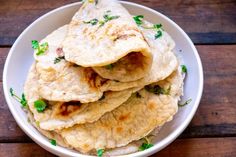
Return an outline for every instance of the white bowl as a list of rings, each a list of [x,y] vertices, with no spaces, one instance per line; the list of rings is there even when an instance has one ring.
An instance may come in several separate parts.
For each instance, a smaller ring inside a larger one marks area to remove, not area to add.
[[[42,147],[54,154],[61,156],[85,156],[75,151],[58,146],[51,145],[48,139],[41,135],[31,124],[27,122],[27,116],[21,107],[21,105],[12,98],[9,93],[9,88],[13,88],[20,95],[23,91],[23,86],[30,66],[33,62],[33,51],[31,47],[31,40],[41,40],[48,34],[62,25],[69,23],[73,15],[81,5],[80,2],[64,6],[54,10],[44,15],[31,24],[18,38],[11,49],[6,60],[3,75],[3,81],[4,93],[10,110],[16,121],[23,131]],[[201,98],[203,87],[203,73],[201,61],[197,51],[189,37],[186,34],[178,25],[162,14],[146,7],[134,3],[126,2],[120,2],[134,15],[144,15],[145,19],[153,23],[161,23],[166,31],[172,36],[176,43],[175,51],[180,55],[188,69],[188,74],[185,82],[184,95],[183,100],[192,99],[192,102],[188,105],[180,109],[172,121],[164,125],[157,138],[153,147],[144,151],[128,155],[125,156],[130,157],[139,156],[141,157],[150,155],[164,148],[179,136],[191,121],[198,107]],[[182,49],[182,53],[178,51]]]

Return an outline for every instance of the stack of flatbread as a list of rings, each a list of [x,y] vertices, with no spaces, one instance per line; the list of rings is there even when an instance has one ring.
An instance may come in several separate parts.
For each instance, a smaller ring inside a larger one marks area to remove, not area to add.
[[[30,111],[29,114],[31,121],[40,132],[50,139],[55,139],[58,145],[75,149],[82,153],[89,154],[93,154],[98,150],[104,150],[106,155],[120,155],[138,151],[140,140],[146,137],[172,119],[178,109],[178,101],[182,93],[183,77],[179,68],[179,62],[173,51],[175,44],[171,37],[162,29],[160,38],[155,37],[156,29],[151,29],[154,25],[143,20],[144,27],[137,25],[133,18],[129,13],[120,3],[115,0],[104,0],[92,1],[85,1],[79,10],[73,17],[71,22],[67,25],[61,27],[54,31],[39,43],[48,43],[48,49],[42,55],[35,55],[35,61],[31,67],[26,81],[24,90]],[[46,108],[39,112],[36,108],[34,103],[39,100],[46,104]]]

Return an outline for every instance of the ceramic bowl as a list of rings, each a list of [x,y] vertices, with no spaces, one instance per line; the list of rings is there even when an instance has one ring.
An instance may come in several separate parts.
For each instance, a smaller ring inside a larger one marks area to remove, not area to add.
[[[39,133],[27,120],[27,115],[22,109],[19,103],[14,100],[10,95],[9,88],[14,88],[15,92],[19,94],[23,92],[23,86],[30,66],[33,62],[33,51],[31,47],[31,40],[41,40],[48,34],[59,27],[69,23],[74,13],[78,10],[81,5],[80,2],[64,6],[54,10],[42,16],[35,21],[27,28],[22,33],[15,42],[10,51],[6,60],[3,75],[3,81],[4,93],[10,110],[16,121],[23,131],[29,136],[38,144],[45,149],[59,156],[85,156],[78,152],[58,146],[54,146],[50,144],[49,140]],[[173,120],[164,125],[154,142],[154,146],[144,151],[126,155],[128,157],[140,156],[141,157],[148,156],[159,151],[168,145],[180,135],[190,122],[194,115],[198,107],[201,97],[203,89],[203,73],[201,61],[197,51],[191,40],[179,26],[163,14],[149,8],[134,3],[126,2],[121,2],[129,11],[132,15],[144,15],[145,19],[153,23],[161,23],[166,31],[172,36],[176,43],[175,51],[183,60],[188,69],[188,74],[185,81],[183,101],[191,98],[192,102],[186,106],[179,109],[178,113],[175,115]]]

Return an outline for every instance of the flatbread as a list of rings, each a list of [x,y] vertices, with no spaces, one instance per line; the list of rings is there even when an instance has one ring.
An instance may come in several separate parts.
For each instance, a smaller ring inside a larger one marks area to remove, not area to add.
[[[81,124],[86,123],[93,122],[99,119],[103,115],[107,112],[111,111],[126,101],[131,95],[133,93],[139,90],[141,88],[133,88],[122,91],[116,92],[105,92],[102,99],[95,102],[81,104],[81,103],[77,101],[67,102],[57,102],[44,100],[47,102],[47,107],[44,112],[40,113],[36,110],[34,106],[34,101],[43,99],[39,96],[38,91],[40,90],[38,82],[37,73],[35,66],[35,64],[33,64],[29,72],[29,75],[25,84],[24,92],[25,92],[29,107],[34,116],[34,119],[39,122],[40,128],[46,130],[56,130],[70,127],[76,124]]]
[[[53,101],[79,101],[82,103],[84,103],[96,101],[102,97],[103,93],[99,88],[103,84],[104,79],[100,77],[90,68],[83,68],[68,62],[63,59],[61,59],[58,63],[54,63],[55,59],[59,57],[64,55],[61,48],[61,44],[65,37],[67,30],[68,26],[66,25],[61,27],[53,32],[40,42],[43,43],[48,41],[49,46],[49,50],[42,55],[35,55],[36,63],[35,67],[38,75],[39,89],[38,91],[40,96],[45,99]]]
[[[54,60],[60,55],[65,54],[62,50],[60,45],[64,38],[67,31],[68,26],[63,26],[52,33],[45,38],[41,43],[45,42],[49,42],[49,50],[43,55],[35,56],[36,62],[36,69],[38,74],[40,87],[39,94],[42,98],[52,101],[79,101],[82,103],[94,102],[100,99],[105,91],[119,91],[134,87],[141,87],[166,78],[177,68],[178,62],[173,52],[171,52],[175,44],[169,35],[165,32],[163,32],[163,36],[159,39],[155,40],[151,37],[156,33],[151,30],[143,30],[146,38],[148,42],[151,47],[154,59],[150,72],[144,78],[137,81],[127,82],[123,82],[108,80],[102,78],[98,75],[90,68],[86,68],[75,65],[62,59],[58,64],[54,64]]]
[[[61,135],[53,131],[49,131],[41,129],[38,124],[40,123],[36,121],[35,120],[31,111],[27,111],[28,119],[31,124],[43,135],[49,139],[52,139],[56,141],[56,144],[62,146],[66,148],[70,148],[68,144],[66,142],[62,137]]]
[[[137,93],[132,95],[128,100],[119,107],[103,116],[97,121],[93,123],[88,123],[80,125],[76,125],[70,128],[59,131],[62,136],[69,145],[74,148],[84,153],[100,149],[108,149],[125,146],[131,142],[138,140],[146,136],[157,127],[162,125],[171,120],[178,109],[179,89],[173,88],[170,95],[156,95],[147,91],[143,88],[139,93],[137,97]],[[171,86],[172,84],[171,80],[175,80],[177,79],[182,80],[182,76],[177,72],[172,75],[166,83],[159,86]],[[182,86],[177,86],[180,87],[182,90]]]
[[[152,54],[153,54],[153,61],[151,69],[147,75],[143,78],[139,80],[130,82],[123,82],[111,81],[109,80],[101,87],[103,91],[107,90],[118,91],[133,87],[144,86],[158,81],[163,80],[169,76],[173,71],[177,69],[179,63],[173,51],[174,47],[175,47],[175,43],[168,33],[164,31],[163,30],[161,38],[155,39],[154,36],[156,33],[154,30],[150,29],[144,29],[140,27],[144,35],[146,40],[150,46]],[[151,27],[153,25],[150,23],[146,22],[147,27]]]
[[[150,49],[141,32],[138,28],[132,17],[124,7],[116,0],[99,0],[97,4],[85,1],[83,5],[75,15],[69,25],[68,33],[63,43],[63,50],[65,53],[65,59],[83,67],[92,67],[98,74],[104,78],[126,82],[137,80],[142,78],[149,72],[152,61],[152,56]],[[105,21],[105,17],[117,17],[110,20]],[[88,22],[93,20],[96,19],[97,23],[92,24]],[[107,66],[112,66],[112,68],[107,68]],[[100,24],[103,20],[104,24]],[[137,62],[134,61],[135,58]]]
[[[79,104],[78,102],[58,103],[54,104],[56,105],[52,105],[51,112],[51,113],[47,118],[43,119],[40,120],[40,126],[42,129],[49,130],[59,130],[63,128],[67,128],[72,126],[76,124],[90,123],[98,120],[104,114],[113,110],[117,107],[119,106],[127,100],[131,95],[133,93],[139,89],[137,88],[133,88],[135,89],[130,89],[118,92],[108,92],[104,94],[105,98],[102,100],[90,103],[84,104]]]
[[[62,137],[64,138],[69,145],[82,152],[88,152],[95,149],[106,149],[119,147],[124,146],[133,141],[138,140],[144,137],[150,133],[154,129],[159,125],[162,125],[166,122],[172,119],[173,115],[177,112],[177,100],[170,96],[164,95],[158,96],[143,90],[138,93],[142,96],[142,98],[138,98],[134,95],[126,102],[122,105],[116,109],[111,112],[106,114],[97,121],[90,124],[78,125],[67,129],[63,129],[61,132]]]

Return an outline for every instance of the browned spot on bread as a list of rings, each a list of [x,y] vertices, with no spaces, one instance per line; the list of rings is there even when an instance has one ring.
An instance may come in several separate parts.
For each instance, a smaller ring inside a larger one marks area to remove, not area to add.
[[[129,119],[129,117],[130,113],[122,115],[119,117],[120,122],[121,121],[124,121],[128,119]]]
[[[129,25],[124,25],[126,26],[115,28],[117,29],[114,29],[113,33],[112,31],[110,35],[113,36],[120,36],[125,35],[125,32],[130,31],[134,31],[139,33],[140,32],[137,28],[128,26]]]
[[[76,101],[72,101],[70,102],[65,102],[60,104],[56,104],[57,106],[56,110],[54,111],[53,116],[58,118],[65,119],[70,117],[81,110],[81,106],[80,102]]]
[[[148,103],[147,101],[147,106],[149,110],[156,110],[157,106],[155,102],[153,101],[149,101]]]
[[[131,134],[136,133],[131,129],[128,130],[129,134]]]
[[[123,129],[122,127],[117,127],[116,130],[117,133],[122,133]]]
[[[107,123],[102,123],[102,127],[107,128],[109,128],[109,124]]]
[[[91,68],[85,68],[84,72],[85,76],[86,83],[87,82],[88,82],[91,88],[92,87],[93,88],[97,88],[96,81],[96,77],[97,79],[98,74],[94,72]]]
[[[61,115],[64,116],[68,116],[72,113],[80,109],[81,107],[80,102],[73,101],[75,102],[71,101],[73,102],[67,102],[63,103],[60,107]]]
[[[104,79],[100,77],[99,76],[99,75],[90,68],[85,68],[84,73],[85,77],[85,81],[89,83],[90,87],[95,88],[97,88],[101,86],[107,82],[109,80],[105,79]]]
[[[100,84],[101,86],[105,84],[108,80],[109,79],[100,79]]]
[[[87,144],[83,144],[82,147],[83,149],[87,150],[89,147],[89,145]]]
[[[119,40],[126,40],[130,37],[135,37],[137,35],[133,34],[123,34],[125,35],[120,35],[115,38],[114,41]]]
[[[113,41],[122,40],[126,40],[130,37],[136,36],[137,35],[133,32],[137,32],[137,34],[141,32],[137,29],[138,28],[127,26],[129,25],[123,25],[122,27],[115,25],[114,26],[111,22],[110,24],[106,29],[105,35],[106,34],[111,37],[112,40],[113,38]],[[131,33],[129,34],[127,34],[127,31]]]

